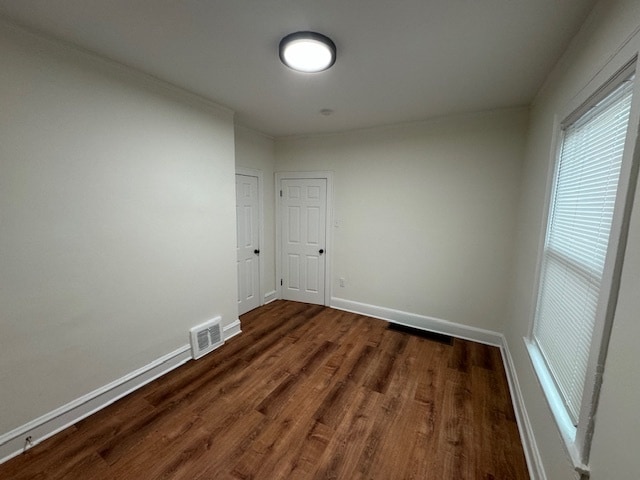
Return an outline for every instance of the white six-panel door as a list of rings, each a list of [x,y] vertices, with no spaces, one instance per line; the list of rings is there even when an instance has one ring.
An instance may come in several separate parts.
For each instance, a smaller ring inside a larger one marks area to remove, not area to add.
[[[257,177],[237,174],[236,179],[237,243],[237,267],[238,289],[238,310],[240,315],[260,306],[259,287],[260,276],[259,263],[259,216],[258,181]]]
[[[282,179],[280,186],[282,191],[281,206],[281,215],[282,299],[318,304],[325,304],[325,265],[327,198],[327,180],[323,178],[315,179]]]

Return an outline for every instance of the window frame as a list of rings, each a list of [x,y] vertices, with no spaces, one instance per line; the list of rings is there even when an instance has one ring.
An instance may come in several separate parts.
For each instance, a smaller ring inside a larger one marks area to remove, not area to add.
[[[598,72],[588,83],[555,118],[545,200],[539,243],[529,331],[524,340],[533,368],[575,469],[580,474],[589,474],[589,454],[594,428],[594,419],[603,378],[606,356],[616,305],[632,204],[638,175],[638,136],[640,100],[640,73],[637,68],[638,52],[633,52],[631,59],[627,56],[625,61],[612,61]],[[633,91],[614,212],[601,286],[601,293],[598,303],[588,362],[584,388],[577,425],[574,426],[555,381],[534,338],[535,321],[541,278],[545,244],[560,160],[565,133],[564,128],[577,120],[593,106],[609,94],[634,71],[637,76],[634,80]]]

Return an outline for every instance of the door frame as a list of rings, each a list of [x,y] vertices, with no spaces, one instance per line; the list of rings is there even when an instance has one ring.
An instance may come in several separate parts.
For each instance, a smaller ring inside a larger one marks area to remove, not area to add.
[[[263,173],[261,170],[242,167],[237,166],[235,170],[235,175],[240,175],[254,177],[258,178],[258,190],[257,194],[258,200],[258,238],[260,253],[258,256],[259,279],[258,286],[259,306],[263,306],[265,302],[263,288],[263,281],[262,277],[264,270],[263,248],[264,242],[264,222],[263,224],[264,213],[263,196],[264,192],[263,187]],[[236,278],[236,285],[238,282]]]
[[[281,243],[282,239],[281,233],[282,223],[282,207],[281,198],[279,193],[282,189],[282,180],[287,179],[325,179],[327,188],[326,195],[326,205],[325,254],[325,272],[324,301],[323,305],[329,306],[332,298],[332,292],[331,288],[332,282],[333,235],[333,229],[331,228],[333,224],[333,172],[329,171],[311,171],[309,172],[276,172],[275,177],[276,189],[275,193],[276,243],[276,260],[275,264],[276,276],[276,290],[279,298],[282,299],[282,287],[281,283],[282,275],[282,247]]]

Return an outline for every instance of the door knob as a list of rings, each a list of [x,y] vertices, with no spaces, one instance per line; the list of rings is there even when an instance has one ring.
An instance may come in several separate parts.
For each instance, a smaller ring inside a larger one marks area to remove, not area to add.
[[[320,256],[321,255],[324,253],[324,249],[320,249],[319,252]]]
[[[255,249],[254,252],[254,254],[258,255],[260,254],[260,250],[259,249]]]

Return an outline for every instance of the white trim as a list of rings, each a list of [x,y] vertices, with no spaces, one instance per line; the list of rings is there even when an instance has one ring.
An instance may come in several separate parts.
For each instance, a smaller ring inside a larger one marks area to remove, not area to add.
[[[514,362],[510,352],[506,338],[502,334],[502,344],[501,349],[503,361],[511,396],[514,410],[522,444],[529,472],[530,478],[536,480],[547,480],[546,474],[531,422],[529,418],[523,396],[517,376]]]
[[[276,241],[276,259],[275,263],[276,271],[276,287],[278,298],[282,298],[282,289],[280,283],[282,278],[281,265],[281,236],[280,232],[281,226],[281,198],[278,193],[281,189],[281,181],[284,179],[326,179],[327,184],[326,201],[326,207],[325,254],[325,288],[324,301],[323,305],[329,306],[332,298],[332,269],[333,247],[333,172],[329,171],[315,171],[311,172],[275,172],[275,179],[276,186],[275,195]]]
[[[102,409],[192,359],[190,345],[186,345],[122,377],[17,428],[0,436],[0,464],[25,451],[25,438],[31,435],[32,439],[29,448],[47,439],[83,419]],[[241,333],[241,324],[238,319],[222,328],[225,341]]]
[[[239,319],[237,319],[230,324],[223,327],[223,332],[224,340],[226,341],[239,334],[242,333],[241,328],[241,323]]]
[[[616,58],[611,58],[567,104],[557,112],[554,119],[551,160],[548,166],[544,208],[537,253],[535,279],[528,336],[525,341],[532,366],[551,411],[568,454],[576,471],[582,474],[588,474],[589,457],[600,388],[611,328],[617,300],[617,294],[635,185],[637,178],[637,166],[633,164],[638,148],[638,125],[640,121],[640,81],[637,68],[639,52],[635,46],[625,43],[616,54]],[[559,118],[568,118],[575,111],[618,79],[620,72],[628,68],[636,70],[636,77],[615,208],[601,288],[602,295],[599,301],[591,344],[584,389],[577,430],[568,429],[563,407],[556,400],[556,387],[549,375],[545,362],[539,356],[538,348],[533,342],[533,334],[538,292],[540,286],[541,266],[545,242],[552,191],[557,171],[562,140]]]
[[[337,309],[360,314],[402,325],[456,337],[462,339],[469,340],[481,343],[500,347],[503,343],[502,335],[493,331],[465,325],[436,318],[374,305],[367,304],[345,299],[332,297],[330,307]]]
[[[269,292],[264,295],[264,304],[267,304],[272,302],[278,299],[278,292],[275,290]]]
[[[31,436],[30,448],[37,444],[111,404],[163,375],[191,360],[191,345],[185,345],[120,378],[87,394],[0,436],[0,464],[27,450],[25,438]]]
[[[258,248],[261,252],[258,256],[259,276],[259,290],[258,294],[259,302],[259,306],[264,305],[263,288],[263,281],[262,277],[264,270],[264,257],[263,253],[264,237],[264,201],[263,174],[261,170],[248,168],[237,166],[235,174],[238,175],[248,176],[257,178],[258,184],[258,215],[259,231]]]
[[[536,311],[542,273],[542,263],[546,238],[547,224],[552,202],[551,200],[557,163],[560,151],[561,138],[560,129],[561,123],[558,115],[554,115],[553,130],[552,135],[551,148],[547,165],[547,176],[545,185],[544,204],[541,216],[539,220],[539,236],[537,246],[536,259],[536,263],[534,275],[534,287],[532,290],[529,325],[527,334],[529,338],[533,338],[535,315]]]
[[[546,363],[535,341],[526,337],[523,338],[535,374],[540,386],[544,393],[544,397],[551,411],[562,438],[565,450],[570,458],[574,468],[580,474],[588,475],[589,471],[589,467],[582,461],[581,455],[576,443],[577,428],[574,426],[556,386],[551,374],[548,370]]]
[[[516,419],[530,477],[535,480],[546,480],[547,478],[524,401],[517,377],[513,361],[504,335],[493,331],[408,312],[382,307],[334,297],[331,301],[331,307],[388,321],[392,323],[408,326],[494,346],[500,348]]]
[[[337,309],[381,319],[393,323],[430,331],[480,343],[491,345],[500,348],[516,419],[530,477],[535,480],[547,480],[540,453],[538,448],[519,384],[514,364],[504,335],[493,331],[465,325],[436,318],[334,297],[331,301],[331,307]]]
[[[638,52],[635,50],[633,60],[629,62],[636,75],[625,143],[612,225],[607,255],[600,292],[605,292],[599,302],[592,338],[592,342],[578,426],[575,441],[576,447],[580,453],[580,458],[583,464],[589,464],[591,442],[594,431],[599,395],[615,310],[617,305],[619,287],[626,246],[628,232],[638,173],[636,156],[638,149],[638,127],[640,123],[640,80],[638,76]]]

